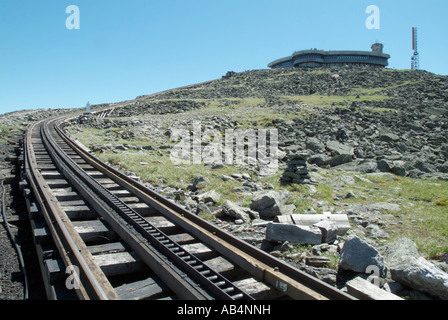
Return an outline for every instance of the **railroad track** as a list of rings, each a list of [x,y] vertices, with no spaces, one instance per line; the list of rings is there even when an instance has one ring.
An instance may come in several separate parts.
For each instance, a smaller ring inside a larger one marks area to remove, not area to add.
[[[58,125],[67,117],[58,117],[36,123],[29,128],[24,137],[22,165],[23,169],[21,188],[24,193],[48,299],[113,300],[170,299],[195,300],[250,300],[283,299],[350,300],[355,298],[331,286],[236,238],[103,163],[68,138]]]

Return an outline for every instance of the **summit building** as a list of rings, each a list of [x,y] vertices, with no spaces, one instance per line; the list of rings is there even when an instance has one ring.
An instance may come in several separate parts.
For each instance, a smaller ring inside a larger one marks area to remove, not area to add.
[[[376,43],[371,46],[372,51],[327,51],[314,49],[298,51],[294,52],[291,56],[279,59],[272,62],[267,66],[270,68],[314,68],[334,66],[344,66],[349,65],[387,67],[388,65],[388,59],[390,59],[390,55],[383,53],[383,44],[379,43]]]

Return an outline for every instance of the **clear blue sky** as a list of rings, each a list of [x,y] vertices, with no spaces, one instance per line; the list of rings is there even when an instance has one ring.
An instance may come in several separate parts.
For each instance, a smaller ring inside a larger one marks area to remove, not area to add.
[[[83,0],[0,0],[0,114],[21,109],[83,107],[89,101],[93,104],[121,101],[175,87],[219,78],[229,70],[240,71],[267,68],[267,64],[276,59],[290,55],[293,51],[311,48],[331,50],[369,50],[372,43],[379,41],[385,44],[385,52],[391,54],[390,68],[410,69],[411,45],[411,27],[419,27],[419,46],[421,57],[421,68],[442,75],[448,75],[447,53],[448,49],[448,0],[417,0],[331,0],[311,1],[289,0],[135,0],[127,1]],[[380,10],[380,30],[368,30],[364,23],[369,15],[365,13],[367,5],[377,5]],[[66,29],[66,7],[76,4],[80,10],[80,30]]]

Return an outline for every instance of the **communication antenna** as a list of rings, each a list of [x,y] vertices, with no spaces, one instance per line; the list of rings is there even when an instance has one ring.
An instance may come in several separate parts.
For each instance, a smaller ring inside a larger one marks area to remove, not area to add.
[[[414,51],[413,55],[411,59],[411,69],[414,70],[419,70],[420,68],[420,59],[418,49],[418,44],[417,29],[418,28],[414,27],[412,29],[412,50]]]

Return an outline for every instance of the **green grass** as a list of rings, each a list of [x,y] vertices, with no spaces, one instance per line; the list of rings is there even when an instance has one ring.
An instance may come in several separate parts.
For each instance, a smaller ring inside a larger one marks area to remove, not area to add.
[[[340,192],[343,193],[350,189],[362,194],[363,192],[359,190],[369,190],[369,192],[364,192],[366,198],[358,197],[355,199],[345,199],[344,203],[348,204],[353,203],[361,203],[366,204],[378,202],[390,202],[399,204],[402,209],[398,212],[384,212],[389,216],[384,220],[388,222],[385,227],[387,230],[391,231],[391,240],[401,237],[407,237],[413,240],[417,245],[420,251],[432,258],[438,259],[448,252],[448,182],[440,180],[418,180],[410,178],[398,177],[391,178],[385,177],[372,177],[370,174],[365,176],[374,183],[368,183],[358,179],[355,186],[350,186]],[[389,215],[392,214],[393,218]]]
[[[200,193],[214,190],[221,195],[221,201],[217,204],[221,204],[226,200],[230,200],[236,202],[240,202],[244,201],[244,196],[232,190],[236,187],[241,186],[240,182],[233,180],[224,181],[221,177],[223,174],[229,176],[234,173],[239,172],[236,168],[225,166],[221,168],[213,169],[202,164],[195,164],[178,166],[172,163],[167,152],[161,156],[152,154],[149,152],[136,152],[116,153],[108,151],[98,155],[102,160],[121,167],[134,173],[144,181],[153,184],[157,186],[162,185],[185,190],[193,183],[195,177],[200,176],[207,178],[210,181],[202,187]]]
[[[357,88],[353,89],[353,95],[359,94],[364,95],[370,96],[374,96],[375,94],[405,86],[407,86],[419,83],[420,81],[416,81],[410,82],[412,81],[403,81],[405,82],[396,85],[384,87],[372,88]],[[385,98],[387,98],[387,96],[385,96],[379,95]]]
[[[314,106],[332,107],[345,108],[351,107],[353,102],[371,102],[387,100],[391,99],[391,97],[386,96],[378,94],[368,94],[367,92],[363,94],[356,93],[351,95],[341,96],[331,96],[315,94],[311,95],[297,96],[286,96],[282,97],[281,101],[294,102]],[[369,107],[368,110],[375,112],[381,112],[394,110],[389,108],[373,108]]]

